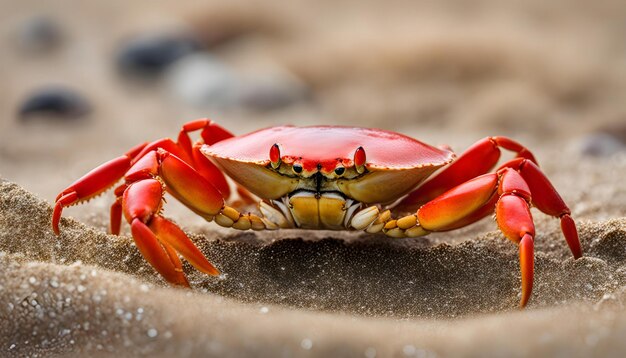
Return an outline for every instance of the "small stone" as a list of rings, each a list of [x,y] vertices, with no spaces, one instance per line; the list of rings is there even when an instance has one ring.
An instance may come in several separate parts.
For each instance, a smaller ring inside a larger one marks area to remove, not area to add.
[[[416,352],[416,350],[415,346],[411,345],[405,345],[403,348],[403,352],[405,356],[411,356],[415,354]]]
[[[238,101],[240,106],[250,110],[263,111],[267,111],[274,110],[286,107],[302,100],[308,96],[308,92],[304,85],[294,79],[278,76],[273,77],[250,79],[238,90]]]
[[[39,53],[49,52],[56,49],[63,41],[63,35],[59,25],[54,19],[46,16],[37,16],[28,19],[20,24],[17,36],[17,41],[18,45],[22,50],[33,53]]]
[[[158,333],[157,329],[151,328],[147,331],[147,336],[151,338],[153,338],[157,337]]]
[[[306,338],[301,341],[301,347],[306,350],[310,350],[313,346],[313,342],[311,339],[307,338]]]
[[[202,48],[201,44],[190,35],[182,34],[161,34],[159,35],[149,35],[139,36],[125,43],[119,51],[117,55],[117,64],[118,68],[122,73],[145,79],[154,78],[160,75],[171,65],[178,60],[199,50]]]
[[[183,102],[195,107],[205,109],[223,109],[236,107],[238,102],[238,91],[240,87],[240,80],[236,74],[227,66],[212,56],[205,54],[196,54],[184,58],[174,64],[168,71],[166,75],[166,81],[172,95]]]
[[[74,91],[66,88],[58,87],[50,87],[37,90],[30,95],[22,104],[19,108],[18,114],[20,119],[24,121],[37,117],[42,117],[60,120],[75,120],[84,118],[91,111],[91,107],[85,98]]]
[[[367,358],[375,358],[377,357],[377,353],[376,349],[372,347],[369,347],[365,350],[364,355]]]
[[[580,153],[586,156],[597,157],[607,157],[622,151],[626,151],[626,144],[610,134],[606,133],[591,133],[580,139],[579,148]]]

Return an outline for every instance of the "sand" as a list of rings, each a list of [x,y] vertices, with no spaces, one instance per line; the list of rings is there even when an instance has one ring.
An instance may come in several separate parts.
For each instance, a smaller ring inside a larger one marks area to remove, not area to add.
[[[626,5],[612,0],[579,3],[531,1],[521,4],[487,0],[469,3],[462,1],[431,4],[402,1],[380,3],[357,1],[296,3],[275,1],[252,7],[247,1],[202,3],[106,2],[79,5],[72,1],[43,4],[28,1],[0,2],[0,77],[4,80],[0,106],[0,356],[85,356],[438,357],[624,356],[626,331],[626,153],[620,149],[587,156],[583,147],[592,134],[607,133],[617,142],[626,143],[626,50],[623,45]],[[372,126],[399,131],[433,144],[447,143],[459,152],[486,135],[508,135],[529,146],[570,207],[580,233],[584,257],[573,261],[556,221],[532,209],[537,228],[535,287],[527,309],[519,311],[520,281],[516,246],[502,236],[490,218],[463,229],[416,239],[393,239],[356,233],[321,231],[235,232],[206,223],[169,197],[164,214],[177,222],[224,275],[219,278],[206,277],[185,265],[193,290],[170,288],[140,256],[125,226],[121,237],[106,234],[111,192],[65,211],[58,238],[50,228],[51,203],[59,191],[88,170],[140,142],[168,136],[173,137],[184,122],[208,115],[237,134],[275,124],[335,124]],[[304,101],[274,112],[193,108],[172,98],[164,82],[130,83],[116,72],[113,58],[121,43],[134,35],[184,28],[202,35],[216,57],[242,73],[255,75],[289,71],[311,91]],[[92,103],[93,111],[81,124],[37,119],[25,125],[14,116],[20,103],[35,89],[52,82],[79,90]],[[22,23],[37,15],[49,16],[61,25],[63,44],[53,52],[36,56],[22,50],[15,40]]]
[[[626,331],[626,218],[580,225],[585,258],[573,261],[564,246],[553,243],[560,239],[558,231],[541,236],[536,249],[536,284],[530,308],[518,311],[519,287],[515,248],[494,232],[453,245],[430,243],[415,239],[393,240],[327,232],[309,233],[297,230],[271,234],[241,233],[224,238],[217,235],[193,236],[195,242],[227,275],[218,279],[205,277],[187,268],[194,290],[168,288],[136,251],[132,238],[107,235],[70,219],[63,219],[63,234],[57,238],[48,226],[51,207],[11,182],[0,183],[0,227],[11,228],[0,232],[0,318],[0,346],[6,355],[51,355],[74,356],[115,354],[161,356],[355,356],[535,356],[539,355],[588,356],[618,356],[626,348],[622,338]]]

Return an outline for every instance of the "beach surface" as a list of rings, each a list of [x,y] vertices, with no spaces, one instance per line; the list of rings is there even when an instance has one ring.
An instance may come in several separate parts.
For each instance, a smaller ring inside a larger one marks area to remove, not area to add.
[[[420,4],[410,1],[289,2],[269,1],[258,7],[246,2],[108,2],[104,3],[0,1],[0,76],[4,82],[0,105],[0,356],[301,357],[622,357],[626,351],[626,111],[626,4],[610,0],[577,3],[530,1],[520,4],[495,1]],[[487,135],[506,135],[528,146],[571,210],[579,230],[584,256],[574,261],[556,220],[532,208],[537,232],[535,243],[535,285],[527,309],[519,310],[520,278],[517,245],[504,238],[491,217],[459,230],[412,239],[395,239],[355,232],[288,230],[243,233],[206,222],[169,196],[163,214],[179,224],[223,275],[210,278],[183,264],[193,289],[170,288],[139,253],[125,223],[120,237],[107,234],[109,208],[115,196],[110,192],[65,210],[59,237],[51,231],[51,204],[58,193],[87,171],[144,141],[177,136],[182,123],[209,116],[236,135],[278,124],[331,124],[376,127],[400,132],[434,145],[447,144],[459,153]],[[218,62],[219,88],[241,95],[199,104],[174,86],[180,73],[171,69],[153,78],[133,79],[119,72],[115,58],[131,37],[165,33],[194,33],[204,45],[201,54]],[[37,89],[51,85],[77,90],[91,104],[89,114],[69,120],[40,114],[26,119],[17,115],[21,104]],[[60,37],[52,50],[36,53],[24,43],[24,27],[41,16],[58,24]],[[235,75],[257,85],[237,93],[241,81],[228,82]]]

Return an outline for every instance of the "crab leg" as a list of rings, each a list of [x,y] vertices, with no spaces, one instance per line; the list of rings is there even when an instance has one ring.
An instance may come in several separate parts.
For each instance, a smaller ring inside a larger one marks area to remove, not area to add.
[[[177,146],[185,152],[186,156],[182,156],[173,151],[162,148],[176,155],[194,167],[194,169],[220,191],[225,199],[230,198],[231,190],[229,185],[220,169],[201,153],[200,149],[203,144],[210,145],[235,136],[231,133],[208,118],[204,118],[187,123],[182,126],[177,139]],[[256,202],[243,187],[237,185],[237,191],[242,201],[247,204]],[[189,133],[199,130],[202,141],[192,144]],[[187,156],[190,160],[186,160]]]
[[[161,149],[146,155],[129,170],[126,176],[127,182],[132,182],[124,191],[122,205],[125,217],[130,224],[134,239],[144,246],[138,245],[144,256],[170,283],[184,285],[179,276],[173,272],[179,270],[174,259],[168,257],[178,252],[198,270],[211,275],[220,273],[208,261],[182,230],[173,223],[159,215],[164,190],[160,181],[152,178],[160,179],[169,193],[194,212],[208,220],[215,220],[219,225],[243,230],[252,229],[265,229],[265,225],[259,217],[251,214],[243,215],[234,209],[225,205],[223,196],[213,185],[188,164],[173,154]]]
[[[217,222],[242,229],[259,229],[266,228],[260,218],[242,215],[235,210],[224,206],[224,198],[229,196],[230,189],[223,174],[199,152],[201,143],[192,146],[188,135],[190,131],[202,130],[201,135],[204,141],[210,145],[233,135],[209,120],[199,120],[182,125],[178,143],[168,138],[138,145],[124,155],[103,164],[86,174],[60,193],[57,197],[52,217],[52,225],[55,233],[59,235],[59,224],[63,208],[80,203],[100,194],[124,177],[126,182],[115,189],[116,200],[111,206],[111,232],[119,235],[122,214],[130,224],[133,236],[142,255],[172,284],[188,286],[177,251],[199,270],[205,273],[214,275],[218,273],[180,228],[159,215],[164,190],[157,178],[162,179],[169,192],[194,211],[210,220],[215,217]]]
[[[523,159],[517,159],[504,165],[518,170],[525,181],[528,185],[532,194],[532,203],[541,211],[549,215],[560,218],[561,228],[572,253],[575,258],[579,258],[583,255],[575,223],[571,217],[571,212],[561,197],[546,176],[541,171],[537,165],[531,161]]]
[[[530,297],[532,289],[534,265],[533,242],[535,234],[534,225],[530,211],[531,191],[521,174],[512,168],[504,168],[495,173],[481,175],[448,191],[422,206],[415,214],[392,220],[388,210],[380,214],[376,207],[369,207],[360,211],[353,217],[351,226],[371,232],[383,231],[387,235],[393,237],[412,237],[425,235],[433,231],[445,231],[468,224],[481,218],[495,208],[497,222],[500,229],[506,237],[519,245],[520,266],[522,282],[522,295],[520,306],[525,307]]]
[[[101,165],[91,171],[70,185],[56,197],[52,220],[53,231],[59,235],[59,223],[64,207],[75,205],[88,200],[104,192],[126,175],[128,181],[128,170],[153,152],[160,148],[175,155],[196,169],[201,175],[214,184],[226,199],[230,194],[230,189],[224,176],[219,169],[200,153],[198,144],[192,147],[188,134],[192,131],[200,130],[204,142],[211,144],[233,136],[232,134],[208,119],[200,119],[183,125],[178,137],[178,143],[168,138],[161,139],[150,143],[143,143],[134,147],[125,154]],[[120,201],[116,200],[111,207],[111,233],[118,234],[120,230],[121,207]],[[116,192],[116,197],[120,197],[123,190]]]
[[[114,190],[116,198],[111,206],[110,211],[110,230],[111,234],[115,235],[119,235],[121,227],[122,209],[122,196],[124,192],[128,186],[127,184],[122,184]]]
[[[156,154],[158,162],[158,175],[164,182],[169,193],[194,212],[210,221],[214,219],[219,225],[244,230],[250,229],[257,230],[267,228],[260,217],[251,214],[243,215],[236,210],[226,205],[222,194],[208,181],[193,168],[175,156],[160,149]]]
[[[159,150],[156,154],[158,157],[158,176],[164,181],[169,192],[181,202],[199,215],[210,220],[219,213],[224,206],[224,200],[222,194],[209,182],[188,164],[175,156],[163,150]]]
[[[482,174],[485,174],[495,166],[500,158],[501,152],[500,147],[517,153],[515,157],[524,158],[536,163],[534,156],[530,151],[519,143],[512,140],[506,137],[487,137],[475,143],[439,174],[419,187],[400,202],[397,207],[402,210],[411,211],[423,204],[442,194],[450,189]]]
[[[102,193],[119,181],[130,167],[133,154],[135,148],[124,155],[107,162],[94,169],[79,179],[64,190],[56,197],[52,220],[53,231],[58,235],[59,233],[59,221],[64,207],[71,206],[90,199]]]
[[[510,168],[504,168],[496,174],[485,174],[450,190],[421,207],[416,214],[419,225],[428,231],[442,231],[476,212],[482,208],[491,201],[494,194],[500,194],[496,204],[496,217],[499,228],[507,238],[519,245],[520,266],[522,281],[522,295],[520,306],[525,307],[532,291],[533,271],[533,243],[535,231],[530,209],[531,191],[522,176],[516,171]]]

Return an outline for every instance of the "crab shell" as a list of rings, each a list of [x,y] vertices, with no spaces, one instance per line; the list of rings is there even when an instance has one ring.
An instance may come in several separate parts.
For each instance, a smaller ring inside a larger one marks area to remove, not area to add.
[[[200,151],[221,168],[228,176],[262,199],[277,199],[289,194],[300,188],[302,179],[320,173],[329,179],[336,180],[336,186],[343,195],[363,203],[390,203],[408,193],[440,167],[449,163],[455,157],[452,152],[434,147],[398,133],[377,129],[336,126],[314,126],[306,127],[280,126],[260,130],[244,135],[227,139],[211,145],[204,145]],[[332,173],[337,166],[354,167],[355,152],[361,146],[366,154],[365,172],[353,178],[333,178]],[[299,164],[303,167],[303,175],[286,175],[272,168],[269,154],[271,149],[276,143],[280,149],[280,162],[288,165]]]

